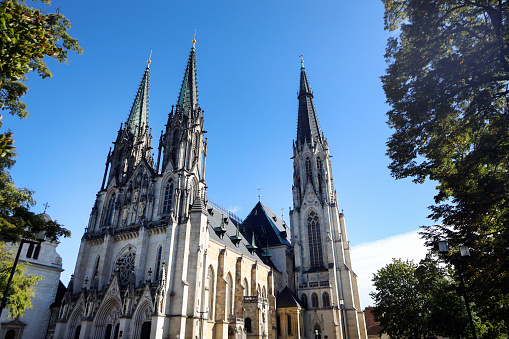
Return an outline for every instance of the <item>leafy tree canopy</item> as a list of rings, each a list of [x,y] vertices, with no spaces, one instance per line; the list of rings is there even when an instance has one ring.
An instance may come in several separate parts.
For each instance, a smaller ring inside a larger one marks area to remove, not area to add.
[[[9,317],[14,318],[22,316],[28,308],[32,308],[31,299],[35,294],[33,287],[44,278],[36,276],[24,274],[25,266],[24,264],[18,263],[15,274],[12,281],[9,294],[7,300],[7,306],[9,309]],[[4,243],[0,242],[0,291],[4,292],[11,272],[14,261],[14,256],[12,252],[6,250]]]
[[[412,177],[418,184],[429,178],[437,182],[437,193],[430,217],[439,224],[424,228],[423,233],[429,246],[441,238],[447,238],[453,247],[463,243],[470,247],[472,256],[466,274],[478,313],[487,321],[494,321],[508,332],[504,319],[509,319],[509,258],[506,253],[509,246],[509,114],[508,106],[509,82],[509,3],[502,0],[385,0],[385,29],[394,32],[387,45],[386,56],[388,67],[382,79],[384,91],[391,108],[387,114],[389,126],[395,130],[387,144],[391,163],[389,167],[395,178]]]
[[[4,110],[8,110],[12,114],[21,117],[27,117],[26,104],[19,99],[27,92],[28,88],[23,82],[26,78],[27,73],[34,71],[44,78],[53,76],[43,59],[47,55],[60,62],[67,62],[68,51],[73,50],[81,54],[82,50],[76,39],[72,38],[67,32],[71,25],[70,21],[60,13],[46,13],[28,6],[24,0],[3,0],[0,5],[0,107]],[[50,0],[40,0],[43,4],[50,5]]]
[[[384,332],[392,338],[430,338],[438,335],[453,338],[464,337],[468,335],[468,320],[463,302],[456,290],[454,282],[451,278],[447,269],[438,267],[437,262],[428,257],[417,265],[412,261],[394,260],[374,274],[373,280],[376,291],[371,293],[376,305],[373,309],[374,318],[381,323]]]

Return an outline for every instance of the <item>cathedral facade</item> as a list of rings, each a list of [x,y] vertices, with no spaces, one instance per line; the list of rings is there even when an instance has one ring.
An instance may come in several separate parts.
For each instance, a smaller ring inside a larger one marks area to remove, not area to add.
[[[108,154],[102,185],[92,209],[88,226],[82,238],[75,270],[61,305],[54,337],[62,339],[172,338],[342,338],[347,339],[366,338],[366,329],[357,291],[356,277],[352,270],[343,214],[338,209],[327,142],[319,126],[304,66],[301,66],[297,139],[294,144],[294,166],[293,207],[290,226],[259,201],[243,221],[207,198],[205,179],[207,144],[204,135],[204,114],[198,103],[196,76],[196,50],[193,42],[177,103],[169,114],[165,131],[161,132],[155,159],[152,155],[152,137],[148,122],[148,98],[150,61],[145,71],[128,119],[119,130],[113,147]]]

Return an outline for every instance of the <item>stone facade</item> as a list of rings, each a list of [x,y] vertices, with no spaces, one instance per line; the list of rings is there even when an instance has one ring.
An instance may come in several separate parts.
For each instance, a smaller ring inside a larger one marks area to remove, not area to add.
[[[342,246],[347,243],[343,216],[338,213],[331,174],[320,178],[320,168],[314,171],[316,185],[325,187],[322,194],[305,187],[314,185],[295,176],[305,186],[299,191],[294,190],[294,209],[291,216],[293,235],[289,226],[260,201],[243,221],[208,199],[205,178],[207,142],[204,136],[204,113],[198,104],[195,51],[193,43],[177,104],[173,107],[159,141],[156,160],[150,156],[152,137],[148,124],[148,90],[150,63],[144,74],[128,119],[118,132],[114,146],[107,158],[103,183],[92,210],[88,227],[83,236],[74,274],[61,305],[54,337],[69,339],[102,338],[273,338],[314,337],[314,329],[319,328],[319,334],[331,337],[365,338],[364,317],[359,307],[354,274],[347,267],[351,267],[348,249]],[[326,268],[310,266],[306,252],[311,250],[304,228],[312,210],[320,220],[332,220],[333,224],[320,223],[322,242],[320,249]],[[322,156],[328,172],[332,173],[327,149],[305,144],[294,149],[296,170],[307,155]],[[294,293],[320,293],[320,300],[330,300],[328,304],[305,307]],[[277,302],[284,295],[289,302]],[[333,241],[327,242],[330,233]]]
[[[10,330],[14,330],[16,339],[22,338],[39,339],[46,338],[46,333],[51,313],[50,306],[55,300],[62,270],[62,259],[56,250],[58,243],[56,242],[44,241],[40,245],[30,244],[23,244],[21,250],[19,262],[28,264],[24,273],[44,277],[35,287],[35,295],[31,298],[32,307],[19,319],[9,319],[7,310],[4,311],[0,320],[0,338],[4,338]],[[19,244],[6,243],[6,249],[16,253],[19,248]],[[41,216],[49,222],[50,218],[46,213]]]

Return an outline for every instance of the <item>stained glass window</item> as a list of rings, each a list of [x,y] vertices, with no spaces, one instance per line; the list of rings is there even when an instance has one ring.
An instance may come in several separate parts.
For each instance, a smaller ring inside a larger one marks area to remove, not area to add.
[[[162,213],[165,214],[170,213],[172,204],[173,196],[173,181],[170,179],[167,184],[165,189],[163,202],[163,206]]]
[[[135,252],[129,251],[117,260],[117,267],[120,281],[122,285],[128,284],[131,278],[134,274],[135,264]]]
[[[321,238],[319,218],[317,214],[313,211],[311,211],[308,216],[307,220],[308,232],[309,243],[310,257],[310,261],[311,267],[319,267],[323,266],[323,258],[322,251]]]
[[[104,225],[108,226],[111,225],[112,221],[114,208],[115,198],[115,194],[113,194],[110,198],[110,199],[108,203],[107,211]]]

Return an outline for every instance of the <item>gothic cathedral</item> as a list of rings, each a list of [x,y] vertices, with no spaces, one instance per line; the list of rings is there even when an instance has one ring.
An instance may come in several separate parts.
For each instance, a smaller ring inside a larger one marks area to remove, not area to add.
[[[207,144],[204,134],[204,112],[198,104],[195,40],[194,39],[177,103],[172,109],[165,128],[160,136],[155,159],[152,153],[152,135],[148,123],[149,61],[127,121],[120,127],[113,147],[108,154],[102,185],[92,209],[88,226],[82,238],[75,270],[61,305],[54,335],[54,339],[187,338],[316,338],[366,339],[366,328],[357,290],[356,276],[352,269],[343,213],[339,212],[327,142],[320,128],[305,70],[301,62],[297,139],[293,147],[294,172],[293,207],[290,213],[290,226],[260,201],[243,220],[207,198],[205,175]]]

